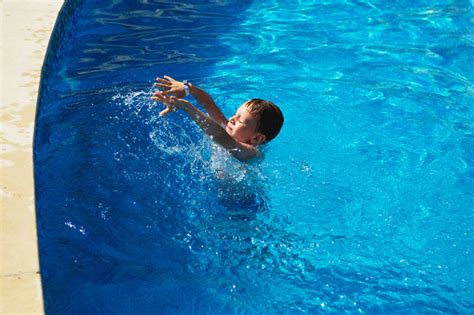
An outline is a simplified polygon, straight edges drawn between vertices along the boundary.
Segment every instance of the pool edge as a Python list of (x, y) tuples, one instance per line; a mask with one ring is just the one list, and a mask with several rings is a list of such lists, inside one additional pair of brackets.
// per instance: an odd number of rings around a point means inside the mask
[(0, 176), (2, 180), (0, 201), (1, 209), (1, 235), (0, 280), (1, 294), (0, 313), (5, 314), (19, 313), (30, 314), (44, 313), (39, 264), (34, 197), (33, 164), (33, 132), (40, 75), (49, 40), (57, 17), (63, 2), (59, 0), (6, 0), (0, 2), (2, 18), (1, 28), (2, 34), (1, 48), (2, 70), (1, 82), (2, 86), (1, 104), (2, 114), (0, 118), (1, 127)]

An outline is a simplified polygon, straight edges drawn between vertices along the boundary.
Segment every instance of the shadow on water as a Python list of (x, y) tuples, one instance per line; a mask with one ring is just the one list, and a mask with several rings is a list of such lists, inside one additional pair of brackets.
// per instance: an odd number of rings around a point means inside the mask
[[(86, 290), (109, 291), (109, 296), (115, 296), (117, 287), (132, 280), (144, 283), (156, 291), (148, 303), (155, 305), (174, 299), (181, 305), (183, 296), (196, 296), (199, 292), (208, 290), (202, 284), (203, 275), (188, 268), (199, 255), (221, 250), (221, 237), (233, 233), (250, 233), (249, 222), (265, 209), (263, 189), (249, 184), (242, 178), (235, 178), (233, 174), (222, 177), (225, 172), (216, 169), (208, 158), (212, 153), (213, 148), (211, 142), (190, 132), (194, 127), (191, 122), (180, 124), (158, 117), (146, 93), (140, 92), (124, 95), (101, 91), (100, 96), (108, 95), (108, 104), (98, 108), (79, 104), (62, 112), (61, 120), (37, 131), (37, 143), (42, 143), (42, 155), (37, 155), (37, 189), (42, 193), (38, 195), (38, 215), (44, 280), (46, 284), (45, 297), (53, 311), (61, 306), (61, 298), (68, 294), (68, 290), (54, 291), (63, 286), (63, 278), (75, 282), (71, 289), (78, 297)], [(181, 294), (169, 293), (163, 282), (180, 289)], [(220, 164), (232, 163), (238, 168), (241, 164), (229, 157)], [(87, 122), (77, 121), (78, 114), (89, 118)], [(213, 271), (220, 274), (226, 265), (222, 265)], [(55, 117), (44, 117), (43, 123)], [(137, 296), (131, 295), (127, 299), (134, 300)], [(71, 303), (82, 300), (75, 297)]]
[(251, 3), (247, 1), (222, 2), (196, 1), (191, 3), (160, 1), (113, 1), (67, 1), (57, 22), (43, 70), (36, 121), (34, 150), (36, 201), (42, 281), (47, 314), (67, 313), (130, 311), (151, 311), (155, 306), (172, 313), (195, 308), (188, 297), (200, 297), (201, 308), (226, 309), (225, 302), (215, 302), (202, 283), (206, 274), (189, 268), (198, 265), (200, 254), (210, 249), (219, 251), (219, 243), (209, 240), (209, 234), (217, 237), (217, 232), (247, 229), (249, 223), (264, 206), (261, 192), (253, 193), (241, 181), (236, 184), (216, 178), (215, 172), (205, 158), (199, 156), (201, 150), (210, 149), (194, 126), (178, 114), (160, 121), (154, 104), (149, 101), (150, 85), (155, 76), (165, 74), (198, 82), (212, 72), (213, 63), (228, 57), (226, 48), (218, 46), (218, 37), (234, 23), (238, 23), (239, 15)]

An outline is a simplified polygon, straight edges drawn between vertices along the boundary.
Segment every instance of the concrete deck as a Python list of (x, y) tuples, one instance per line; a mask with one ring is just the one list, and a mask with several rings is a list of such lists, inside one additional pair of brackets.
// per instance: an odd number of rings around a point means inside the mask
[(0, 314), (32, 314), (43, 313), (43, 302), (38, 259), (37, 240), (34, 195), (32, 144), (37, 96), (42, 65), (48, 42), (58, 13), (62, 4), (61, 0), (0, 0), (1, 28), (0, 54), (2, 62), (1, 66), (0, 141), (0, 178), (1, 182), (0, 197)]

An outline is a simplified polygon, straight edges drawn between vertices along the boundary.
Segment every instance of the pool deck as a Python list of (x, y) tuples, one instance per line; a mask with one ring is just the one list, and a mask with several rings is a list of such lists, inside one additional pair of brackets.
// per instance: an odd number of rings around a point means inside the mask
[(1, 27), (0, 55), (2, 60), (1, 81), (2, 90), (0, 108), (0, 176), (1, 180), (0, 209), (0, 242), (1, 246), (0, 267), (0, 314), (33, 314), (44, 313), (38, 256), (34, 194), (32, 143), (36, 105), (41, 69), (50, 35), (63, 1), (57, 0), (0, 0), (0, 11), (2, 16)]

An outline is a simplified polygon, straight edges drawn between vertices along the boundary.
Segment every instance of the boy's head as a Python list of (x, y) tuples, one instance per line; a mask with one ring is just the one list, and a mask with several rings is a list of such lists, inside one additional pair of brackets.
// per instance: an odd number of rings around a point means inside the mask
[(251, 99), (240, 106), (234, 115), (229, 120), (226, 127), (226, 131), (235, 139), (240, 142), (253, 145), (257, 145), (263, 143), (268, 142), (277, 136), (283, 124), (284, 120), (281, 110), (274, 104), (272, 102), (260, 99)]

